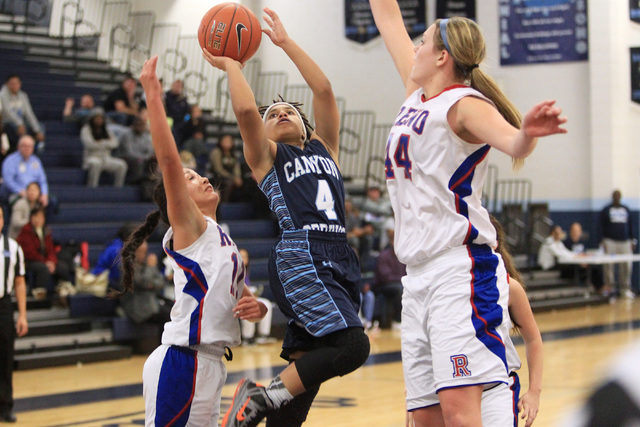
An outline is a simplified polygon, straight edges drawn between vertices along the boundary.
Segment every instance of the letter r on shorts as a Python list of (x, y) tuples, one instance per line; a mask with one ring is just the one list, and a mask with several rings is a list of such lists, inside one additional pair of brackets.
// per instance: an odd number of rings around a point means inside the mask
[(469, 376), (472, 374), (468, 368), (468, 360), (466, 355), (455, 355), (450, 357), (453, 365), (453, 378)]

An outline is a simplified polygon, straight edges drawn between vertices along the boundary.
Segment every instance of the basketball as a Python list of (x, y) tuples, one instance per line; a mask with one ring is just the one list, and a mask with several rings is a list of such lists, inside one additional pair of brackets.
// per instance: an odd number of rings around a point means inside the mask
[(215, 56), (225, 56), (243, 63), (250, 59), (255, 53), (260, 45), (262, 33), (260, 24), (257, 18), (251, 10), (239, 4), (228, 2), (213, 6), (203, 17), (198, 32), (198, 39), (200, 46)]

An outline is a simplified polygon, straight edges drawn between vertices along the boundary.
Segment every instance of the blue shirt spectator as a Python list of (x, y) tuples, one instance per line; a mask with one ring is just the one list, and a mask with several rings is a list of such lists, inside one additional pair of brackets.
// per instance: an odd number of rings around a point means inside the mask
[(18, 145), (18, 151), (11, 154), (6, 157), (2, 165), (2, 170), (3, 186), (2, 195), (8, 198), (10, 202), (19, 197), (26, 197), (26, 187), (32, 182), (37, 182), (40, 186), (41, 190), (40, 203), (46, 207), (49, 202), (49, 192), (46, 174), (39, 158), (33, 154), (35, 143), (34, 139), (29, 135), (23, 135), (20, 139)]

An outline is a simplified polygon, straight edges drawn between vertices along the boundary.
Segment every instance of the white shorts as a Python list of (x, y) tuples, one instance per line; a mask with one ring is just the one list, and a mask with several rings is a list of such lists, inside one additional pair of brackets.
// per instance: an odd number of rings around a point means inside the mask
[[(518, 376), (516, 372), (512, 372), (509, 378), (509, 384), (500, 384), (490, 389), (483, 392), (481, 404), (482, 422), (484, 426), (518, 426), (518, 403), (520, 391), (520, 385)], [(505, 402), (509, 402), (508, 406)]]
[(509, 340), (508, 287), (506, 272), (501, 257), (487, 246), (470, 245), (451, 249), (441, 254), (423, 265), (407, 267), (407, 275), (402, 280), (404, 288), (402, 303), (402, 360), (407, 393), (407, 409), (413, 410), (439, 404), (437, 393), (442, 389), (483, 384), (486, 389), (497, 383), (508, 383), (508, 370), (506, 358), (505, 340)]
[(145, 401), (145, 423), (147, 427), (168, 425), (173, 421), (172, 426), (210, 426), (217, 427), (220, 410), (221, 391), (227, 377), (226, 368), (221, 358), (225, 350), (207, 346), (198, 351), (180, 347), (161, 345), (148, 357), (143, 370), (143, 393)]

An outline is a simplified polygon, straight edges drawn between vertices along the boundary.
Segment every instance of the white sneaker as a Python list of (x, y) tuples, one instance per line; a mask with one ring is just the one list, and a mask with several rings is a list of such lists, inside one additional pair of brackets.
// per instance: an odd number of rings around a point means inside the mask
[(635, 297), (636, 296), (634, 292), (630, 290), (626, 290), (623, 292), (623, 296), (628, 299), (634, 299)]

